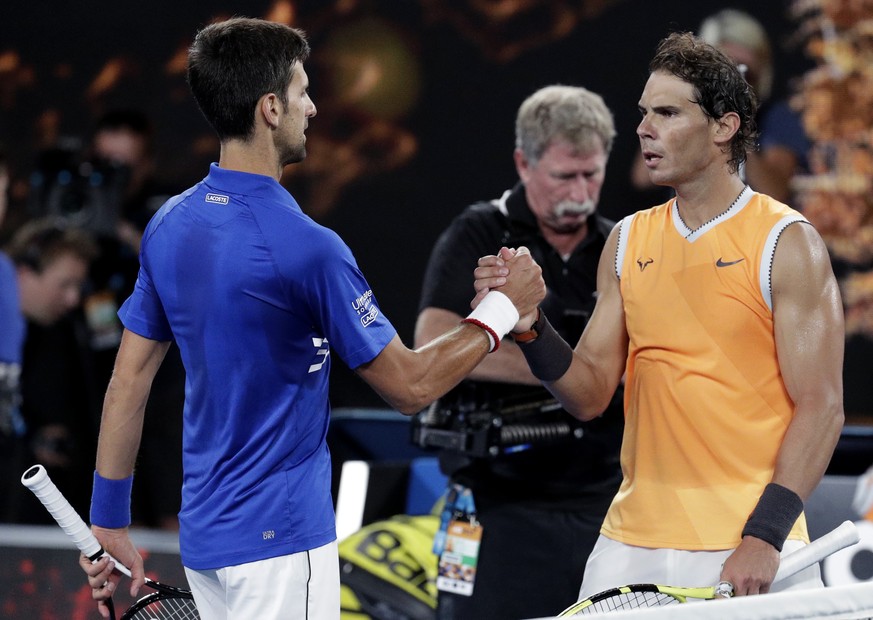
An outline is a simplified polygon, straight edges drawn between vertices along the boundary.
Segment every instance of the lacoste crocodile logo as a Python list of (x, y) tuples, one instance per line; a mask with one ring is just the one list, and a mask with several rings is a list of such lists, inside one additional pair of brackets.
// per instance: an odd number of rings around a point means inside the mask
[(636, 260), (638, 265), (639, 265), (640, 269), (641, 272), (645, 270), (646, 267), (654, 262), (652, 258), (648, 258), (648, 259), (644, 261), (644, 260), (640, 258)]
[(719, 258), (716, 263), (716, 266), (720, 268), (729, 266), (737, 264), (743, 261), (744, 257), (734, 261), (729, 261), (727, 262), (722, 260), (722, 258)]

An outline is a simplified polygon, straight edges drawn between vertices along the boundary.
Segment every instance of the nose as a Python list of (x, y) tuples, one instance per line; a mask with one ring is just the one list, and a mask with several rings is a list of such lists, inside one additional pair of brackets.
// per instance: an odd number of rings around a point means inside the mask
[(652, 137), (652, 127), (648, 115), (644, 115), (639, 124), (636, 130), (638, 137)]
[(570, 199), (576, 202), (586, 202), (590, 197), (590, 193), (588, 185), (588, 180), (582, 175), (577, 175), (571, 182), (570, 195)]
[(315, 105), (311, 98), (309, 100), (309, 107), (306, 114), (307, 118), (311, 118), (315, 116), (316, 116), (317, 112), (316, 106)]

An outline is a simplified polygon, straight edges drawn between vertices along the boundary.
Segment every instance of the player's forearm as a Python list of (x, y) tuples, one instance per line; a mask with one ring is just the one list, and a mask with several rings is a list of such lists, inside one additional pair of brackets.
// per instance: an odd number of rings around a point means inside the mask
[(540, 313), (533, 329), (538, 336), (519, 345), (534, 376), (541, 380), (567, 411), (576, 418), (586, 421), (601, 415), (608, 405), (621, 379), (627, 342), (622, 340), (623, 331), (607, 328), (602, 321), (598, 327), (594, 322), (604, 315), (596, 310), (575, 349), (571, 348), (549, 323), (544, 313)]
[[(540, 385), (540, 381), (533, 376), (518, 346), (508, 338), (503, 338), (499, 348), (491, 354), (486, 356), (471, 372), (468, 378), (483, 381), (490, 381), (526, 385)], [(415, 336), (415, 347), (421, 347), (438, 338), (458, 325), (463, 317), (453, 312), (440, 308), (429, 307), (423, 310), (416, 325)]]
[(595, 418), (602, 414), (607, 407), (619, 383), (612, 382), (607, 379), (597, 366), (592, 366), (576, 353), (569, 369), (566, 374), (556, 381), (544, 384), (569, 413), (578, 419), (585, 421)]
[[(778, 453), (776, 467), (771, 483), (765, 486), (742, 530), (743, 543), (757, 539), (772, 546), (777, 551), (782, 551), (784, 543), (802, 512), (804, 503), (820, 481), (824, 473), (839, 437), (843, 417), (840, 393), (829, 392), (826, 384), (822, 390), (806, 393), (810, 396), (796, 400), (794, 416), (784, 437)], [(839, 386), (841, 382), (835, 381), (832, 386)]]
[(140, 443), (145, 409), (153, 379), (169, 347), (169, 342), (160, 342), (147, 339), (125, 330), (111, 379), (105, 396), (97, 454), (97, 470), (102, 477), (113, 479), (125, 478), (131, 475)]
[(102, 477), (112, 479), (121, 479), (131, 476), (140, 444), (145, 408), (149, 392), (149, 384), (127, 380), (115, 375), (110, 382), (105, 398), (98, 445), (96, 467)]
[(844, 418), (841, 396), (833, 390), (831, 396), (801, 401), (796, 404), (794, 419), (789, 426), (778, 454), (773, 481), (794, 491), (805, 501), (819, 483), (826, 470), (838, 441), (843, 427)]
[(405, 355), (405, 360), (396, 367), (394, 375), (395, 379), (383, 396), (393, 407), (405, 414), (416, 413), (447, 392), (467, 376), (483, 359), (488, 353), (490, 342), (485, 330), (470, 324), (462, 324), (439, 338)]
[(409, 415), (419, 412), (460, 382), (488, 353), (490, 342), (484, 330), (472, 324), (462, 324), (428, 344), (415, 350), (410, 350), (396, 336), (377, 357), (354, 370), (393, 408), (402, 413)]

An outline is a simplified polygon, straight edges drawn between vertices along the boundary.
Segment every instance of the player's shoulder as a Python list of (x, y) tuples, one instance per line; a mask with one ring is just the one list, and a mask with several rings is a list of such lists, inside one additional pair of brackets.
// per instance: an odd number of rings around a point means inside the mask
[(340, 235), (332, 229), (317, 222), (297, 208), (288, 208), (287, 204), (273, 203), (253, 210), (257, 223), (258, 231), (262, 234), (271, 254), (281, 264), (309, 269), (315, 271), (321, 269), (337, 269), (349, 263), (354, 263), (352, 252)]
[(757, 214), (780, 216), (793, 216), (805, 220), (806, 218), (796, 209), (766, 194), (758, 192), (753, 192), (750, 200), (747, 206), (749, 209)]
[(618, 235), (618, 231), (628, 234), (632, 226), (636, 227), (645, 226), (651, 226), (655, 223), (662, 224), (670, 219), (670, 215), (673, 204), (673, 199), (667, 202), (632, 212), (620, 218), (613, 228), (613, 233)]
[(143, 233), (143, 242), (145, 242), (172, 220), (179, 207), (191, 199), (198, 191), (204, 183), (200, 182), (184, 191), (167, 199), (159, 209), (155, 213), (149, 221)]
[(333, 243), (339, 240), (339, 235), (331, 229), (317, 222), (305, 213), (293, 197), (289, 194), (268, 199), (261, 199), (256, 202), (250, 201), (249, 210), (261, 230), (270, 237), (276, 236), (282, 239), (289, 240), (293, 243)]

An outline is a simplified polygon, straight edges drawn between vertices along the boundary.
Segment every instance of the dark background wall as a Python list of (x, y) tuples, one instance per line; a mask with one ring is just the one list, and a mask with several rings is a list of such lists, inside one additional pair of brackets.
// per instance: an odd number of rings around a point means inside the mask
[[(202, 178), (209, 162), (217, 159), (218, 145), (196, 109), (184, 83), (184, 52), (196, 30), (217, 17), (235, 15), (278, 18), (308, 31), (315, 52), (307, 67), (319, 115), (310, 123), (308, 161), (290, 170), (284, 183), (314, 218), (339, 232), (353, 250), (382, 307), (407, 342), (411, 342), (422, 273), (433, 241), (452, 218), (473, 201), (495, 197), (516, 181), (512, 160), (514, 114), (521, 101), (537, 88), (552, 83), (579, 84), (601, 93), (614, 112), (619, 132), (602, 196), (601, 211), (615, 218), (652, 204), (657, 198), (632, 191), (627, 180), (635, 150), (636, 103), (647, 75), (647, 64), (659, 39), (672, 30), (696, 30), (703, 17), (728, 5), (757, 15), (771, 33), (776, 53), (776, 97), (790, 93), (789, 79), (802, 73), (810, 64), (799, 47), (790, 43), (798, 25), (787, 15), (788, 1), (589, 0), (541, 2), (475, 2), (471, 0), (307, 1), (110, 2), (90, 0), (68, 3), (32, 0), (5, 3), (0, 28), (0, 140), (9, 150), (17, 182), (13, 193), (21, 205), (38, 151), (59, 142), (86, 141), (96, 118), (106, 109), (123, 106), (143, 108), (156, 123), (159, 173), (181, 189)], [(335, 362), (334, 406), (381, 405), (380, 401), (351, 373)], [(511, 9), (516, 12), (505, 19), (482, 14), (486, 10)]]

